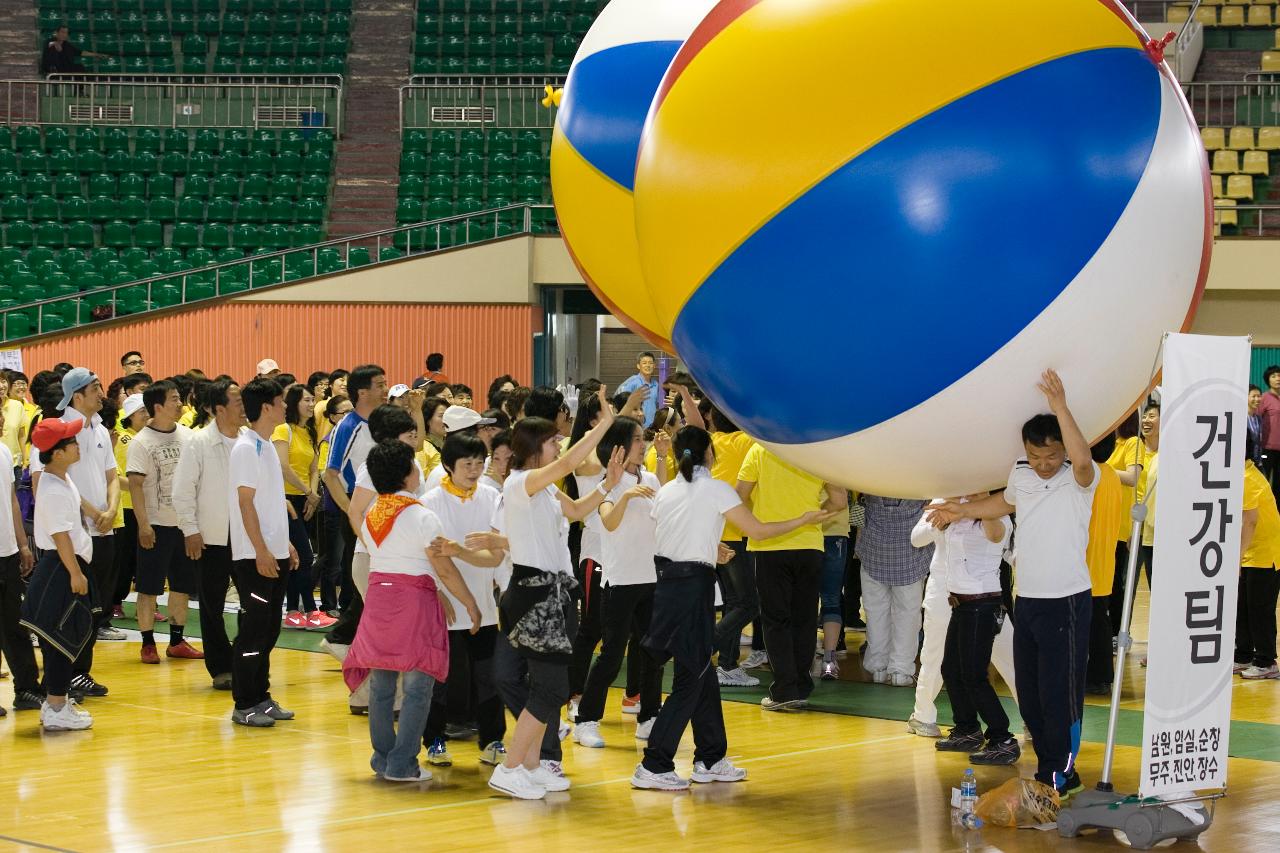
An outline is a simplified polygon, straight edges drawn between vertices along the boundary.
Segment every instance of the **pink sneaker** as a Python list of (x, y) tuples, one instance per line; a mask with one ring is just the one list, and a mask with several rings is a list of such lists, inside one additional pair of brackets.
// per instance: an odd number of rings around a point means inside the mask
[(304, 630), (309, 627), (307, 619), (299, 611), (290, 611), (285, 617), (283, 621), (283, 626), (287, 628), (300, 629)]
[(335, 624), (338, 620), (319, 610), (316, 610), (306, 614), (305, 619), (306, 627), (312, 630), (321, 630), (326, 629)]

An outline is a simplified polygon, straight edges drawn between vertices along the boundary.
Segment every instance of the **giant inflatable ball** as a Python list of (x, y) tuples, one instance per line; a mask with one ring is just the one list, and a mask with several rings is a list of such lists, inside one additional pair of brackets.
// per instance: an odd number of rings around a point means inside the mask
[[(703, 388), (741, 427), (790, 462), (838, 483), (889, 496), (957, 495), (1002, 484), (1021, 449), (1018, 429), (1025, 418), (1048, 409), (1035, 384), (1046, 367), (1061, 372), (1073, 411), (1090, 441), (1107, 433), (1146, 392), (1163, 332), (1187, 329), (1203, 288), (1211, 244), (1211, 199), (1205, 153), (1177, 81), (1145, 46), (1146, 36), (1113, 0), (969, 0), (962, 2), (723, 0), (705, 17), (676, 54), (649, 109), (633, 180), (637, 250), (654, 316)], [(617, 305), (635, 284), (616, 278), (602, 285)]]
[(661, 349), (670, 350), (670, 327), (660, 322), (641, 276), (632, 200), (637, 152), (646, 115), (658, 87), (673, 57), (697, 24), (715, 4), (713, 0), (615, 0), (604, 9), (582, 41), (567, 78), (552, 140), (551, 175), (558, 220), (570, 253), (587, 283), (620, 320)]

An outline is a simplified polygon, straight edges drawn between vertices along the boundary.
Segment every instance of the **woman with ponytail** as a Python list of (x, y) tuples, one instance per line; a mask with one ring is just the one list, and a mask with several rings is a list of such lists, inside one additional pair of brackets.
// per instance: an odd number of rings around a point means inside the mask
[(654, 722), (643, 757), (631, 780), (634, 788), (683, 791), (690, 782), (675, 772), (674, 756), (686, 728), (692, 723), (695, 745), (692, 781), (701, 783), (742, 781), (747, 773), (729, 762), (716, 668), (712, 661), (714, 642), (716, 563), (726, 562), (733, 553), (720, 543), (726, 520), (754, 539), (769, 539), (830, 518), (834, 513), (814, 511), (786, 521), (762, 522), (743, 503), (734, 488), (710, 475), (715, 459), (711, 436), (701, 428), (686, 425), (676, 433), (672, 447), (679, 466), (677, 476), (659, 490), (652, 509), (656, 525), (656, 583), (651, 623), (643, 644), (657, 662), (674, 661), (675, 671), (672, 691)]

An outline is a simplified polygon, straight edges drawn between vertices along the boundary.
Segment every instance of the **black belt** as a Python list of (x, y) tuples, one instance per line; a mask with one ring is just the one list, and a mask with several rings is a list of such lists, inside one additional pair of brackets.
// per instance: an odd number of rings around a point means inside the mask
[(951, 593), (948, 597), (948, 603), (954, 608), (960, 604), (1002, 598), (1002, 593), (998, 592), (990, 592), (992, 593), (970, 594)]

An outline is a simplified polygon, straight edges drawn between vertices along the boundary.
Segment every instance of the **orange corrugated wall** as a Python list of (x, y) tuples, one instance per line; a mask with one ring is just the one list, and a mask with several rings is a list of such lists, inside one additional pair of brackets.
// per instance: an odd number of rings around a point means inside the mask
[(423, 372), (426, 354), (438, 351), (446, 355), (445, 372), (453, 382), (464, 382), (473, 388), (480, 402), (492, 378), (508, 372), (523, 384), (531, 381), (536, 307), (529, 305), (413, 304), (364, 303), (332, 304), (233, 302), (72, 334), (22, 347), (24, 369), (29, 375), (63, 361), (91, 368), (107, 382), (120, 374), (119, 357), (132, 348), (143, 352), (147, 372), (158, 378), (198, 367), (211, 376), (224, 372), (247, 381), (262, 358), (274, 358), (284, 370), (304, 380), (310, 372), (373, 362), (385, 367), (390, 383), (409, 382)]

